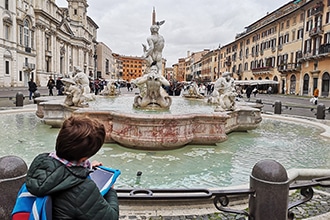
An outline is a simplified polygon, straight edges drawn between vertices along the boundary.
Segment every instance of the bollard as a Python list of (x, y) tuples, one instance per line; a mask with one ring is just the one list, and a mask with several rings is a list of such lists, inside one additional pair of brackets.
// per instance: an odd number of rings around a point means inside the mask
[(16, 95), (16, 103), (15, 101), (16, 106), (23, 106), (24, 101), (24, 97), (23, 93), (19, 92), (17, 92)]
[(275, 101), (274, 108), (274, 114), (281, 114), (282, 109), (282, 105), (281, 101)]
[(326, 109), (324, 104), (320, 103), (319, 105), (318, 103), (316, 117), (318, 119), (325, 119), (325, 111)]
[(34, 104), (38, 104), (37, 103), (35, 99), (39, 97), (40, 97), (40, 93), (37, 89), (34, 93), (33, 97), (34, 101)]
[(252, 173), (250, 176), (250, 189), (256, 192), (249, 197), (249, 213), (250, 219), (257, 220), (287, 220), (288, 214), (289, 190), (289, 182), (285, 168), (280, 164), (273, 160), (267, 159), (258, 162), (253, 168)]
[(11, 213), (16, 201), (17, 194), (19, 190), (23, 183), (24, 183), (27, 171), (27, 165), (24, 160), (16, 156), (5, 156), (0, 158), (0, 190), (1, 194), (0, 205), (0, 220), (11, 220)]

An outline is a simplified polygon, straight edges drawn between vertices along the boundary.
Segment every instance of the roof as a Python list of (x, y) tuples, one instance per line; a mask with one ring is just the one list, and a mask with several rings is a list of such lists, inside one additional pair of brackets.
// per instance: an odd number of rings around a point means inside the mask
[(279, 84), (279, 82), (278, 81), (270, 80), (235, 80), (235, 84), (238, 85), (266, 85), (275, 84)]

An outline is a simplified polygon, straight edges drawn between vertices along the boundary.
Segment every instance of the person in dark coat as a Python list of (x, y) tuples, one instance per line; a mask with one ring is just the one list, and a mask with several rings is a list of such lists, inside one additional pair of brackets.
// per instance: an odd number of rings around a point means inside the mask
[(49, 90), (49, 96), (53, 96), (53, 89), (55, 86), (55, 82), (53, 78), (51, 77), (53, 76), (49, 76), (49, 79), (47, 83), (47, 86)]
[(29, 98), (29, 100), (32, 100), (32, 97), (35, 91), (37, 91), (37, 86), (35, 82), (34, 82), (32, 78), (31, 79), (28, 83)]
[(31, 194), (38, 196), (50, 195), (52, 199), (52, 220), (65, 219), (94, 220), (104, 220), (102, 219), (117, 220), (119, 217), (119, 208), (117, 194), (113, 187), (103, 197), (95, 183), (89, 176), (89, 172), (93, 172), (91, 168), (102, 164), (98, 162), (90, 163), (88, 159), (97, 153), (103, 144), (106, 133), (104, 125), (95, 119), (91, 119), (83, 116), (72, 116), (63, 122), (62, 128), (60, 130), (56, 141), (55, 152), (39, 154), (33, 161), (30, 166), (26, 178), (26, 187)]
[(251, 85), (247, 85), (249, 86), (246, 88), (246, 95), (249, 102), (250, 100), (251, 94), (253, 90), (253, 89)]
[(62, 82), (61, 77), (58, 77), (56, 81), (56, 88), (58, 92), (57, 95), (63, 95), (64, 87), (64, 83)]

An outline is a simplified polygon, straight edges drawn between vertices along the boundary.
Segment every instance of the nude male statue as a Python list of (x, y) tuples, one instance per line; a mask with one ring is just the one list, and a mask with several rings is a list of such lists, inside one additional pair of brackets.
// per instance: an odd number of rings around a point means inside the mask
[(164, 42), (165, 44), (164, 38), (159, 33), (160, 26), (166, 22), (164, 21), (160, 21), (162, 22), (158, 22), (150, 27), (151, 35), (151, 36), (147, 38), (147, 41), (149, 46), (148, 50), (146, 45), (142, 44), (144, 53), (142, 57), (146, 58), (147, 63), (147, 67), (151, 67), (151, 63), (156, 62), (157, 67), (160, 72), (162, 68), (162, 51), (164, 47)]

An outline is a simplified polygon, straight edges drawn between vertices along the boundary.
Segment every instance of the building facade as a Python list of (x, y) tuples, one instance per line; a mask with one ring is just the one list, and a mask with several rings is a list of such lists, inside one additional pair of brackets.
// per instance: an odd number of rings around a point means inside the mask
[[(330, 1), (326, 0), (298, 0), (291, 1), (248, 26), (245, 31), (237, 35), (234, 41), (209, 52), (203, 55), (200, 60), (194, 62), (189, 72), (185, 68), (185, 78), (189, 80), (194, 77), (187, 77), (191, 73), (196, 73), (205, 81), (209, 80), (214, 81), (224, 72), (233, 72), (233, 77), (237, 80), (262, 80), (267, 79), (277, 81), (278, 85), (277, 92), (285, 94), (292, 94), (312, 96), (314, 90), (318, 87), (321, 96), (329, 97), (330, 75)], [(179, 68), (174, 68), (174, 75), (178, 75)], [(180, 65), (181, 58), (175, 65)]]
[(3, 0), (0, 7), (2, 18), (0, 22), (3, 28), (0, 31), (0, 55), (3, 61), (0, 64), (0, 87), (8, 87), (27, 86), (27, 82), (32, 78), (40, 86), (45, 86), (49, 76), (68, 75), (74, 70), (74, 67), (79, 67), (85, 73), (92, 77), (96, 74), (96, 62), (95, 58), (97, 30), (98, 26), (87, 14), (88, 5), (86, 0), (67, 0), (68, 4), (68, 8), (61, 8), (56, 5), (55, 0)]
[(112, 79), (116, 79), (116, 71), (117, 73), (116, 66), (116, 62), (112, 51), (106, 44), (102, 42), (98, 42), (97, 46), (96, 55), (96, 66), (97, 72), (96, 77), (108, 80)]

